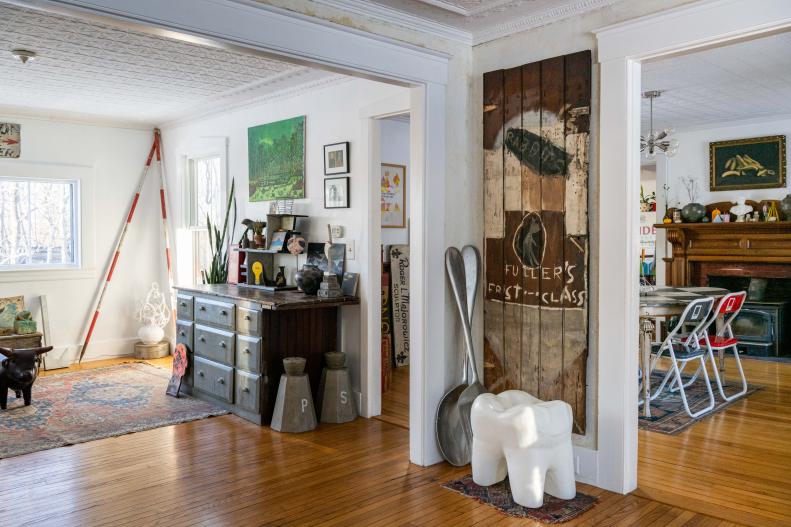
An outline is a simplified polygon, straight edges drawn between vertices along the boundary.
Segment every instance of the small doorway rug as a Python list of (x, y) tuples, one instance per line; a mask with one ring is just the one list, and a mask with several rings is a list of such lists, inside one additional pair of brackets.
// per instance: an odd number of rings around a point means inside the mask
[(0, 459), (63, 446), (181, 423), (228, 413), (217, 406), (183, 395), (178, 398), (164, 395), (170, 375), (168, 371), (145, 363), (129, 363), (120, 365), (39, 377), (33, 386), (32, 405), (27, 407), (10, 392), (8, 410), (0, 410)]
[(562, 500), (545, 494), (543, 506), (535, 509), (527, 508), (515, 503), (510, 489), (510, 485), (507, 478), (502, 482), (486, 487), (477, 485), (472, 479), (471, 474), (459, 479), (444, 483), (443, 487), (475, 499), (482, 503), (497, 509), (507, 515), (519, 518), (527, 518), (547, 524), (557, 524), (569, 521), (592, 508), (597, 503), (598, 498), (577, 491), (576, 497), (570, 500)]
[[(716, 382), (712, 378), (711, 385), (715, 399), (715, 407), (708, 413), (696, 419), (691, 418), (686, 412), (679, 392), (670, 392), (666, 387), (656, 399), (651, 401), (651, 417), (644, 417), (641, 410), (639, 418), (639, 429), (671, 435), (677, 434), (694, 424), (721, 411), (760, 390), (764, 386), (748, 384), (748, 390), (743, 396), (728, 402), (721, 398)], [(690, 408), (694, 412), (706, 407), (709, 403), (708, 393), (702, 380), (698, 380), (685, 390)], [(651, 379), (651, 386), (653, 390), (660, 385), (665, 375), (666, 371), (653, 371)], [(724, 382), (725, 394), (736, 393), (741, 387), (741, 383), (737, 385), (731, 382)], [(691, 377), (684, 375), (682, 377), (686, 382)]]

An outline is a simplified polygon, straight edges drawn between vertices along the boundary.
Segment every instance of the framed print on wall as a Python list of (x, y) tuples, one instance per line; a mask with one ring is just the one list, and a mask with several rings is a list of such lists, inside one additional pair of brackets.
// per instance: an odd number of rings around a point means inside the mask
[(0, 158), (20, 158), (21, 127), (19, 124), (0, 122)]
[(401, 165), (382, 163), (381, 168), (381, 228), (403, 228), (406, 226), (405, 205), (406, 166)]
[(249, 199), (251, 202), (270, 201), (282, 199), (298, 199), (305, 198), (305, 115), (293, 118), (248, 128)]
[(330, 175), (350, 173), (349, 147), (349, 142), (341, 142), (324, 146), (324, 175)]
[(340, 177), (336, 178), (328, 178), (324, 180), (324, 208), (330, 209), (335, 208), (349, 208), (349, 177)]
[(750, 189), (779, 188), (785, 187), (786, 169), (786, 143), (784, 135), (771, 136), (714, 142), (710, 142), (710, 191)]

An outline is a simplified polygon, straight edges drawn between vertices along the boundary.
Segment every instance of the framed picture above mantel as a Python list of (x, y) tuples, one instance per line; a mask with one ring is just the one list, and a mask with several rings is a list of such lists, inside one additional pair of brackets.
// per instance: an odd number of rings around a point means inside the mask
[(784, 135), (771, 136), (712, 142), (710, 144), (710, 191), (755, 189), (783, 188), (786, 184), (786, 139)]

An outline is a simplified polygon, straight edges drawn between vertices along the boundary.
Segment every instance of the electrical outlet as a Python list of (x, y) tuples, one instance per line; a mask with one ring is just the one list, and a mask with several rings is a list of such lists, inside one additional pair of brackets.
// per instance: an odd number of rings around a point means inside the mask
[(351, 239), (345, 241), (346, 247), (346, 260), (356, 260), (356, 253), (355, 240)]
[(330, 232), (333, 239), (342, 238), (343, 238), (343, 227), (339, 225), (331, 225), (330, 228)]

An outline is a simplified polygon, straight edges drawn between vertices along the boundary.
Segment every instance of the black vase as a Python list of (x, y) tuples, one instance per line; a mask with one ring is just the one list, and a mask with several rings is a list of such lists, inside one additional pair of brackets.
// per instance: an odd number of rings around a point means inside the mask
[(295, 274), (295, 280), (298, 288), (306, 294), (309, 295), (316, 295), (323, 279), (323, 273), (319, 268), (313, 265), (306, 264)]
[(279, 266), (279, 271), (276, 276), (275, 279), (275, 285), (278, 287), (282, 287), (286, 286), (285, 267), (283, 266)]

